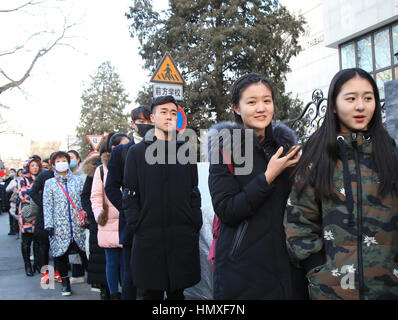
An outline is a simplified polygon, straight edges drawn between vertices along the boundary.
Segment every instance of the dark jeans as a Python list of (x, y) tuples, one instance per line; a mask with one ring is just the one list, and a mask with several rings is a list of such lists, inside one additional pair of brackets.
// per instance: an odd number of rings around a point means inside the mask
[[(184, 289), (180, 289), (173, 291), (174, 292), (159, 290), (161, 291), (155, 290), (142, 290), (143, 296), (143, 300), (185, 300), (185, 297), (183, 293)], [(166, 292), (167, 298), (163, 297), (165, 292)]]
[(122, 248), (105, 248), (106, 264), (106, 276), (109, 290), (111, 295), (119, 292), (119, 279), (124, 279), (124, 269), (125, 265), (124, 261), (124, 257), (122, 253)]
[(72, 242), (67, 250), (65, 254), (60, 257), (54, 258), (54, 262), (55, 262), (61, 277), (64, 278), (68, 276), (68, 258), (71, 251), (76, 252), (78, 253), (82, 261), (82, 264), (83, 268), (87, 270), (88, 261), (87, 260), (86, 253), (78, 248), (78, 247), (73, 240)]
[(135, 286), (133, 281), (130, 262), (131, 258), (131, 253), (132, 247), (130, 246), (124, 245), (122, 249), (123, 258), (124, 266), (124, 277), (122, 285), (122, 300), (136, 300), (137, 296), (137, 290)]

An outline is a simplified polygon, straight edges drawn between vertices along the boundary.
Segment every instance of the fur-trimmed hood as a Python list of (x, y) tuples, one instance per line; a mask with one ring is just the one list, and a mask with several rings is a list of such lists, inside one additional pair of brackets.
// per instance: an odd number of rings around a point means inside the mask
[(107, 168), (107, 165), (110, 159), (110, 155), (112, 155), (108, 152), (104, 152), (103, 154), (102, 152), (101, 159), (102, 164), (106, 166)]
[[(209, 157), (212, 152), (218, 152), (219, 148), (227, 149), (232, 147), (233, 148), (240, 148), (240, 150), (245, 150), (242, 146), (244, 147), (246, 135), (251, 133), (250, 141), (252, 141), (254, 147), (259, 147), (259, 138), (255, 135), (253, 130), (246, 129), (242, 124), (228, 121), (223, 121), (210, 127), (205, 140), (205, 145), (203, 149), (203, 156), (206, 161), (210, 161)], [(277, 147), (284, 146), (284, 152), (287, 152), (293, 145), (297, 144), (297, 137), (294, 131), (281, 122), (274, 124), (270, 124), (272, 131), (272, 137), (270, 141), (267, 136), (266, 142), (274, 144)], [(240, 137), (240, 144), (233, 143), (233, 139), (235, 139), (234, 130), (240, 130), (236, 137)], [(221, 133), (223, 132), (227, 133), (224, 135)]]
[(87, 176), (92, 177), (94, 176), (95, 171), (96, 167), (100, 164), (101, 157), (97, 154), (95, 154), (88, 158), (81, 164), (82, 170)]

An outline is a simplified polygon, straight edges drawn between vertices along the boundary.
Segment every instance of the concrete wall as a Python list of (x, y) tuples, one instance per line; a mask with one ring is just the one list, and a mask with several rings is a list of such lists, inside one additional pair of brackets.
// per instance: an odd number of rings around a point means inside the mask
[(396, 20), (398, 13), (398, 0), (323, 0), (324, 27), (325, 33), (325, 46), (332, 48), (338, 48), (338, 45), (368, 32)]
[(281, 1), (292, 14), (304, 16), (307, 22), (305, 29), (305, 33), (298, 41), (304, 50), (296, 57), (292, 58), (289, 64), (292, 71), (287, 74), (286, 91), (292, 93), (294, 97), (296, 96), (305, 104), (312, 100), (312, 94), (315, 89), (321, 89), (327, 98), (328, 89), (331, 79), (339, 70), (339, 57), (337, 49), (327, 48), (325, 45), (325, 39), (323, 5), (323, 0), (312, 0), (310, 1)]

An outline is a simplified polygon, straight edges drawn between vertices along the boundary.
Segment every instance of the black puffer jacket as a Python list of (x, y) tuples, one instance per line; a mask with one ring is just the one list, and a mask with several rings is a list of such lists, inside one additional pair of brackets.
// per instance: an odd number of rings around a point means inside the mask
[[(283, 220), (284, 212), (290, 189), (288, 179), (289, 175), (286, 170), (269, 185), (266, 180), (264, 174), (270, 159), (280, 146), (284, 146), (286, 152), (296, 141), (294, 132), (282, 124), (277, 125), (272, 129), (271, 124), (267, 129), (267, 140), (261, 145), (252, 130), (246, 130), (240, 125), (230, 122), (222, 122), (210, 128), (208, 136), (208, 148), (210, 161), (209, 187), (215, 212), (222, 222), (216, 245), (214, 280), (214, 299), (304, 299), (307, 295), (304, 273), (290, 264), (286, 247)], [(227, 165), (222, 163), (223, 157), (220, 148), (231, 157), (235, 172), (233, 176)], [(251, 161), (239, 165), (237, 150), (253, 156)], [(218, 133), (223, 129), (232, 133), (234, 128), (236, 136), (226, 135), (220, 139)], [(220, 161), (216, 162), (215, 155), (219, 156)], [(242, 139), (236, 140), (239, 135)], [(247, 137), (251, 138), (245, 143)], [(253, 164), (251, 170), (249, 163)]]
[(43, 234), (47, 235), (47, 231), (44, 231), (44, 227), (43, 204), (43, 194), (45, 182), (49, 179), (54, 178), (54, 172), (50, 170), (45, 169), (38, 175), (30, 191), (29, 195), (37, 205), (39, 208), (35, 221), (35, 234)]
[(107, 285), (106, 274), (106, 261), (104, 249), (99, 247), (97, 237), (98, 226), (93, 214), (90, 199), (94, 173), (97, 166), (101, 164), (100, 155), (94, 155), (84, 161), (82, 165), (83, 172), (88, 175), (87, 176), (83, 189), (82, 196), (81, 195), (83, 209), (87, 212), (89, 220), (89, 228), (90, 232), (89, 239), (89, 257), (87, 281), (90, 284)]

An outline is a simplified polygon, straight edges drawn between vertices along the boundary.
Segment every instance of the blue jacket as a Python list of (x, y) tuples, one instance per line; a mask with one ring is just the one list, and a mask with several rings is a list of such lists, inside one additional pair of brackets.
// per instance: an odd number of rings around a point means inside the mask
[[(123, 153), (123, 147), (127, 148), (127, 151), (134, 143), (133, 137), (130, 142), (126, 145), (121, 145), (117, 146), (112, 150), (110, 159), (107, 166), (108, 172), (106, 181), (105, 190), (106, 195), (112, 204), (117, 208), (120, 213), (119, 218), (119, 243), (123, 245), (131, 246), (132, 244), (133, 233), (127, 226), (126, 220), (124, 214), (122, 206), (122, 193), (121, 188), (123, 188), (123, 179), (124, 171), (122, 155)], [(127, 155), (127, 152), (124, 153)]]

